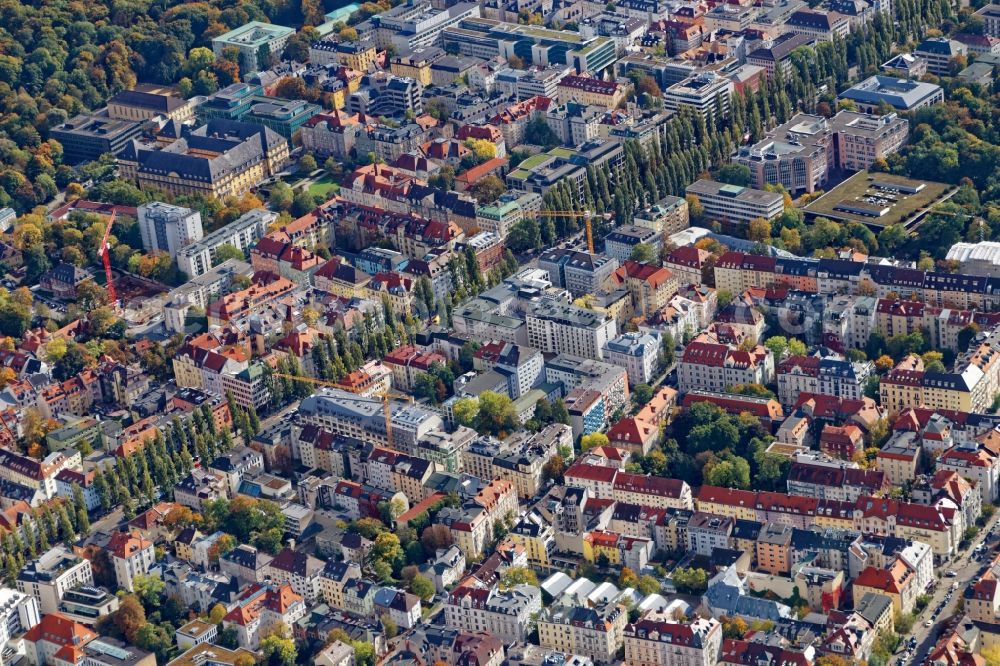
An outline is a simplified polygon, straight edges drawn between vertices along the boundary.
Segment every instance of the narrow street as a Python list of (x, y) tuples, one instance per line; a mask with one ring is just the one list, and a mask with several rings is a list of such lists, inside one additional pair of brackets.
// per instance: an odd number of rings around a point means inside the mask
[[(964, 551), (955, 559), (938, 569), (940, 575), (938, 587), (932, 595), (930, 603), (918, 617), (910, 634), (916, 638), (917, 646), (914, 654), (907, 664), (923, 664), (927, 656), (936, 643), (940, 625), (955, 613), (955, 606), (969, 584), (977, 577), (980, 570), (987, 565), (991, 558), (992, 549), (990, 545), (994, 540), (991, 533), (1000, 518), (999, 511), (986, 524), (972, 541), (968, 549)], [(986, 539), (987, 545), (987, 557), (982, 561), (978, 561), (973, 558), (974, 549)], [(952, 596), (938, 614), (937, 610), (950, 591)], [(943, 574), (949, 570), (954, 570), (958, 576), (948, 577)], [(958, 582), (958, 587), (952, 592), (952, 584)], [(933, 623), (930, 627), (925, 625), (928, 619)], [(905, 665), (897, 660), (899, 666)]]

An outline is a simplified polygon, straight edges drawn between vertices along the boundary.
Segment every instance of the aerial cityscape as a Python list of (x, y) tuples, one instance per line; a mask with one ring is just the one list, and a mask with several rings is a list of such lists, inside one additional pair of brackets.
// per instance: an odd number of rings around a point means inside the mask
[(0, 1), (0, 666), (1000, 666), (1000, 5), (962, 0), (333, 0)]

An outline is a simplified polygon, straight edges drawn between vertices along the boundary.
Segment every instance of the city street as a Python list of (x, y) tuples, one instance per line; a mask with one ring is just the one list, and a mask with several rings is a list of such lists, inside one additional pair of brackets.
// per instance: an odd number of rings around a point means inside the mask
[[(977, 577), (979, 572), (990, 560), (992, 550), (989, 545), (995, 541), (989, 533), (997, 524), (1000, 512), (991, 518), (972, 541), (968, 549), (962, 552), (959, 557), (938, 569), (940, 576), (938, 586), (932, 595), (930, 603), (918, 617), (910, 634), (917, 639), (917, 647), (913, 656), (906, 664), (922, 664), (934, 646), (937, 639), (940, 625), (955, 613), (955, 605), (962, 596), (969, 583)], [(987, 557), (982, 561), (978, 561), (973, 558), (973, 551), (986, 538), (987, 544)], [(940, 613), (935, 612), (956, 581), (958, 585), (951, 597)], [(951, 570), (957, 572), (957, 577), (946, 577), (943, 572)], [(934, 623), (929, 627), (924, 625), (929, 618)]]

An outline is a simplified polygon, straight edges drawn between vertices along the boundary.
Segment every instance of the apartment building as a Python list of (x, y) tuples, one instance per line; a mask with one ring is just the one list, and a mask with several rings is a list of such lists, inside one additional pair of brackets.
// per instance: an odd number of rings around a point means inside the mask
[(177, 254), (178, 268), (191, 278), (206, 274), (217, 265), (216, 254), (221, 246), (232, 246), (247, 256), (256, 244), (267, 232), (268, 226), (278, 218), (276, 213), (262, 209), (256, 209), (248, 212), (229, 224), (180, 249)]
[(650, 384), (655, 377), (660, 352), (661, 342), (659, 335), (655, 333), (646, 333), (632, 332), (620, 335), (607, 343), (604, 350), (604, 356), (607, 361), (626, 370), (629, 382), (633, 387), (638, 384)]
[(984, 23), (984, 34), (993, 37), (1000, 38), (1000, 5), (996, 4), (988, 4), (977, 10), (976, 15), (982, 18)]
[(450, 593), (444, 607), (446, 626), (472, 632), (485, 631), (507, 643), (525, 640), (528, 633), (531, 617), (542, 609), (540, 589), (530, 585), (519, 585), (502, 592), (495, 587), (486, 587), (474, 579), (466, 579)]
[(538, 267), (548, 272), (549, 278), (554, 286), (566, 288), (575, 296), (580, 296), (598, 291), (618, 267), (619, 263), (615, 258), (603, 255), (558, 248), (541, 253), (538, 260)]
[(62, 544), (49, 550), (25, 565), (18, 575), (16, 582), (17, 590), (22, 593), (33, 597), (37, 600), (40, 612), (44, 615), (58, 612), (63, 598), (67, 593), (81, 586), (94, 584), (93, 572), (89, 561), (74, 554)]
[(722, 625), (716, 618), (698, 618), (688, 622), (681, 622), (661, 612), (650, 612), (624, 629), (625, 666), (716, 666), (722, 646)]
[(291, 627), (306, 614), (307, 608), (302, 596), (295, 593), (290, 585), (286, 583), (281, 585), (254, 584), (240, 596), (235, 606), (223, 619), (223, 628), (236, 630), (239, 646), (251, 650), (259, 649), (261, 638), (269, 632), (282, 626), (290, 638)]
[(784, 209), (784, 198), (780, 194), (707, 180), (697, 180), (686, 188), (686, 194), (696, 196), (703, 208), (707, 219), (738, 224), (747, 224), (751, 221), (760, 218), (771, 221), (780, 216)]
[(191, 209), (159, 202), (152, 202), (138, 207), (138, 221), (144, 250), (152, 252), (166, 252), (174, 259), (179, 250), (203, 238), (201, 214)]
[(142, 537), (139, 533), (115, 532), (112, 536), (107, 546), (107, 550), (111, 558), (118, 586), (130, 592), (134, 591), (134, 582), (137, 576), (146, 576), (156, 562), (153, 542)]
[(557, 85), (557, 91), (558, 99), (564, 103), (571, 101), (590, 106), (598, 106), (608, 110), (614, 110), (624, 99), (627, 91), (625, 86), (614, 81), (607, 81), (587, 76), (580, 76), (570, 75), (562, 78)]
[(695, 339), (685, 348), (678, 365), (678, 388), (684, 393), (692, 390), (715, 391), (721, 392), (730, 387), (742, 384), (767, 384), (774, 375), (773, 355), (765, 348), (759, 345), (748, 351), (710, 339), (701, 340)]
[(603, 350), (607, 342), (616, 336), (617, 328), (614, 320), (602, 314), (588, 310), (551, 298), (545, 298), (530, 308), (525, 317), (527, 344), (543, 353), (570, 354), (590, 359), (603, 359)]
[(797, 404), (799, 395), (803, 393), (837, 396), (853, 400), (859, 400), (863, 397), (865, 385), (875, 369), (871, 362), (851, 362), (840, 358), (808, 356), (790, 356), (779, 363), (776, 369), (776, 376), (778, 387), (778, 398), (782, 405), (789, 406)]
[(537, 622), (539, 645), (544, 648), (567, 654), (581, 655), (592, 660), (594, 664), (609, 665), (616, 661), (616, 655), (623, 642), (628, 613), (625, 607), (614, 602), (605, 602), (592, 606), (554, 604), (542, 610)]

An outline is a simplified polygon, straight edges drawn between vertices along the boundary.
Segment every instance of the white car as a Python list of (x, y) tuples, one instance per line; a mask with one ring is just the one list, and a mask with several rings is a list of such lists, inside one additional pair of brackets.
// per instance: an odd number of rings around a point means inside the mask
[(924, 626), (927, 627), (931, 627), (933, 624), (932, 620), (929, 619), (924, 622)]

